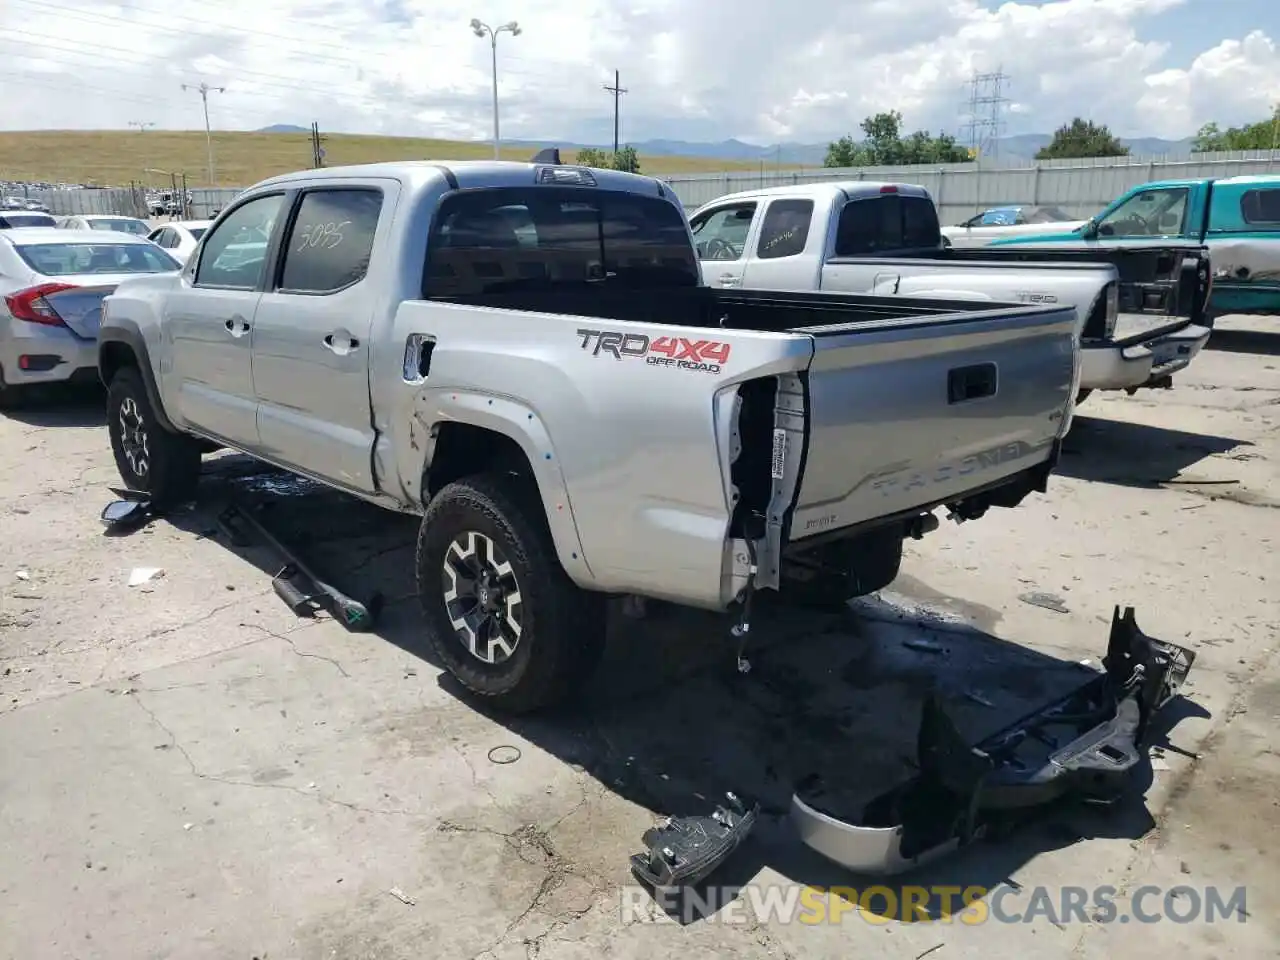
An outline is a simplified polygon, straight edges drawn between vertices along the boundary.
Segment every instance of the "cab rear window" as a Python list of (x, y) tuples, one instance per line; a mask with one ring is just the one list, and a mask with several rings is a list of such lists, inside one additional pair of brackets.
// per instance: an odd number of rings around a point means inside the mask
[(643, 289), (664, 286), (698, 286), (700, 273), (683, 212), (668, 200), (626, 192), (550, 186), (485, 189), (461, 192), (446, 198), (438, 210), (429, 244), (423, 288), (424, 297), (444, 299), (517, 291), (581, 288), (584, 283)]

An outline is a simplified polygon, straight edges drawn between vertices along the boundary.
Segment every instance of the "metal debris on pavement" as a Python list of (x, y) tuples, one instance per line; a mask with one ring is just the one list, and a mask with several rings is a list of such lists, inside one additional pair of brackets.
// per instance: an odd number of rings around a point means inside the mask
[(398, 900), (407, 905), (412, 906), (416, 905), (416, 900), (405, 893), (399, 887), (392, 887), (387, 892)]
[(1058, 613), (1065, 614), (1070, 612), (1062, 598), (1054, 594), (1038, 592), (1021, 593), (1017, 598), (1022, 602)]

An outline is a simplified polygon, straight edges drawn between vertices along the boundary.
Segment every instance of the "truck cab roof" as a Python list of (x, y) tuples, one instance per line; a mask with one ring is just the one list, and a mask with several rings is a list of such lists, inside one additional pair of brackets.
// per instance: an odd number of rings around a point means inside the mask
[(760, 198), (793, 197), (820, 198), (824, 200), (844, 199), (849, 200), (867, 199), (878, 195), (891, 194), (921, 198), (930, 198), (930, 194), (924, 187), (912, 184), (880, 181), (846, 180), (806, 184), (766, 187), (723, 195), (703, 205), (708, 206), (741, 200)]
[(276, 176), (260, 182), (253, 189), (304, 181), (347, 180), (359, 178), (394, 179), (412, 187), (422, 187), (443, 176), (453, 188), (524, 186), (536, 183), (572, 185), (576, 183), (606, 189), (671, 197), (670, 191), (657, 179), (643, 175), (576, 165), (487, 160), (445, 161), (420, 160), (416, 161), (395, 161), (305, 170)]

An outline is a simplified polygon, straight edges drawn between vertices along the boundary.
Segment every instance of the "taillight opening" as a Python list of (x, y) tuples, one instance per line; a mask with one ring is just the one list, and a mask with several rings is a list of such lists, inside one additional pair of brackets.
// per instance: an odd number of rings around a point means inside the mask
[(16, 319), (27, 322), (50, 326), (66, 326), (65, 321), (46, 298), (61, 291), (75, 288), (74, 284), (56, 283), (45, 283), (6, 295), (4, 299), (10, 314)]

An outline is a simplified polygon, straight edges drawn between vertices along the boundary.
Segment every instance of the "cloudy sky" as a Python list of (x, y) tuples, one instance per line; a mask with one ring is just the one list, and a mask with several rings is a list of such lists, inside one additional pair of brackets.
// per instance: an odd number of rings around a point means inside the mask
[(1048, 132), (1077, 113), (1108, 124), (1120, 135), (1183, 138), (1211, 119), (1227, 124), (1260, 120), (1280, 98), (1280, 0), (547, 0), (76, 0), (0, 0), (0, 128), (125, 128), (132, 120), (175, 130), (201, 127), (200, 99), (181, 85), (204, 81), (227, 91), (209, 95), (214, 127), (237, 130), (318, 120), (324, 130), (481, 139), (491, 133), (490, 47), (467, 27), (472, 16), (496, 25), (517, 18), (521, 35), (500, 34), (498, 56), (504, 136), (606, 142), (612, 135), (612, 99), (602, 86), (622, 71), (624, 138), (823, 142), (849, 131), (869, 112), (896, 107), (910, 126), (957, 132), (963, 122), (964, 81), (974, 72), (1001, 69), (1010, 76), (1006, 133)]

